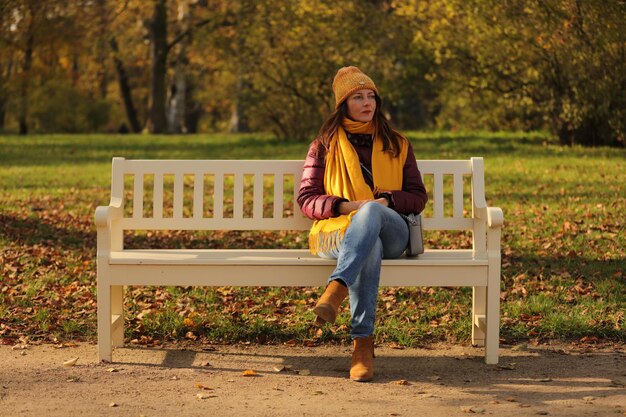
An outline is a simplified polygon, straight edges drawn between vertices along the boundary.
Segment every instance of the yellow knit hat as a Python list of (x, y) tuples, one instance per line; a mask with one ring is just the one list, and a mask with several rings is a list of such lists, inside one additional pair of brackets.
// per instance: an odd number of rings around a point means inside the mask
[(332, 86), (336, 101), (336, 110), (348, 96), (355, 91), (362, 89), (372, 89), (378, 96), (378, 91), (372, 79), (370, 78), (355, 66), (349, 66), (340, 68), (334, 78)]

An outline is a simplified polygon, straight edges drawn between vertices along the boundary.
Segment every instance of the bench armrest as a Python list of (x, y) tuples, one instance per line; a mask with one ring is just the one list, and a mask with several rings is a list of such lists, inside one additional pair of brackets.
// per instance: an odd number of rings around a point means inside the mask
[(498, 228), (502, 227), (504, 221), (503, 216), (503, 212), (501, 208), (497, 207), (487, 207), (487, 223), (489, 228)]
[(121, 203), (117, 204), (113, 200), (109, 206), (100, 206), (96, 208), (95, 215), (95, 221), (97, 232), (97, 256), (108, 256), (111, 250), (116, 250), (121, 249), (123, 245), (122, 232), (120, 228), (115, 226), (115, 221), (123, 217)]
[(116, 204), (117, 202), (112, 201), (110, 205), (106, 206), (100, 206), (96, 208), (95, 215), (95, 223), (97, 228), (109, 228), (112, 221), (122, 218), (122, 214), (121, 203)]
[(500, 207), (488, 207), (484, 206), (482, 207), (475, 207), (475, 211), (476, 217), (486, 222), (489, 228), (500, 228), (503, 224), (503, 213)]

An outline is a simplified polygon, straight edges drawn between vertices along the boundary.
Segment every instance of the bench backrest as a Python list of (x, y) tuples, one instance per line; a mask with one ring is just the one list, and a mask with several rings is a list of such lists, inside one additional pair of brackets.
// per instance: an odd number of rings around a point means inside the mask
[[(303, 160), (128, 160), (114, 157), (112, 169), (112, 203), (124, 208), (123, 218), (118, 221), (122, 230), (308, 230), (312, 222), (302, 215), (295, 201), (302, 173)], [(423, 214), (423, 224), (425, 230), (469, 230), (475, 228), (471, 213), (478, 207), (485, 207), (483, 158), (473, 158), (469, 160), (418, 160), (417, 163), (429, 194), (429, 202)]]

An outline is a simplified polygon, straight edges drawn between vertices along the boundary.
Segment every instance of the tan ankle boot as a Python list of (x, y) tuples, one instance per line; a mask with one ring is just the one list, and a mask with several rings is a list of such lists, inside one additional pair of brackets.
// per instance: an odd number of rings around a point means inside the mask
[(359, 382), (372, 381), (374, 372), (373, 368), (374, 348), (374, 337), (372, 336), (362, 338), (357, 338), (353, 339), (354, 349), (352, 356), (352, 363), (350, 371), (350, 379)]
[(313, 310), (317, 317), (316, 316), (315, 324), (321, 326), (328, 322), (333, 323), (335, 322), (338, 310), (341, 304), (348, 294), (348, 288), (342, 285), (338, 282), (334, 280), (329, 284)]

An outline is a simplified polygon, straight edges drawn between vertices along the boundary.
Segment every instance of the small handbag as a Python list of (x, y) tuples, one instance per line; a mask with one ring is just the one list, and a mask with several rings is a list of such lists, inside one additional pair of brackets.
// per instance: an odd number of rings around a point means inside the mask
[(423, 238), (421, 215), (412, 213), (407, 215), (399, 213), (406, 222), (409, 228), (409, 237), (407, 246), (406, 251), (406, 255), (410, 257), (414, 257), (424, 253)]

